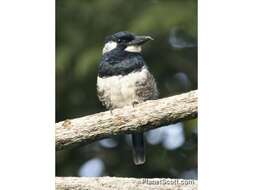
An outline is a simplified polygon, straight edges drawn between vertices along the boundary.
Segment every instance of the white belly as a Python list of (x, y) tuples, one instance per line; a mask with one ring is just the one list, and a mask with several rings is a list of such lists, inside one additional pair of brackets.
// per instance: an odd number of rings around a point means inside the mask
[(102, 102), (106, 105), (106, 107), (118, 108), (123, 107), (127, 105), (131, 105), (135, 102), (139, 103), (143, 101), (142, 97), (139, 97), (136, 92), (138, 87), (137, 83), (139, 82), (145, 81), (148, 79), (148, 75), (150, 75), (149, 71), (144, 67), (141, 71), (139, 71), (122, 76), (122, 75), (108, 77), (102, 78), (98, 77), (97, 80), (98, 95), (100, 91), (101, 96), (99, 97)]

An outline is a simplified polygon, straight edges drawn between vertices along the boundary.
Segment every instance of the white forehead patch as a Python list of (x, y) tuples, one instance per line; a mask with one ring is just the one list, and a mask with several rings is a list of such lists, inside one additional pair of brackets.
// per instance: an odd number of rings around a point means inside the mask
[(104, 47), (102, 52), (103, 54), (108, 52), (112, 50), (117, 47), (117, 43), (112, 41), (110, 41), (106, 43)]
[(142, 47), (138, 45), (130, 45), (132, 46), (127, 46), (127, 48), (125, 48), (125, 51), (132, 52), (141, 52), (142, 51)]

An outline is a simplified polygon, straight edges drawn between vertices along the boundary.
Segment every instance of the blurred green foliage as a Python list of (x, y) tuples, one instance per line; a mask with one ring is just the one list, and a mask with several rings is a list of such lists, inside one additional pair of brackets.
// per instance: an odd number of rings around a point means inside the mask
[[(143, 55), (157, 81), (160, 94), (160, 98), (192, 90), (197, 88), (197, 0), (191, 0), (78, 0), (56, 0), (56, 121), (87, 115), (105, 110), (101, 105), (96, 96), (96, 88), (97, 66), (100, 60), (105, 36), (121, 31), (128, 31), (140, 34), (152, 36), (155, 40), (145, 45), (143, 49)], [(161, 144), (147, 146), (147, 164), (138, 167), (133, 165), (131, 155), (131, 148), (126, 142), (124, 135), (113, 138), (119, 145), (113, 148), (106, 148), (97, 143), (71, 150), (56, 152), (56, 176), (77, 176), (81, 165), (90, 159), (97, 157), (103, 160), (105, 167), (103, 175), (146, 177), (182, 177), (185, 171), (196, 170), (197, 166), (197, 137), (196, 128), (198, 123), (194, 120), (184, 122), (184, 131), (185, 141), (183, 145), (176, 149), (172, 150), (165, 149)]]

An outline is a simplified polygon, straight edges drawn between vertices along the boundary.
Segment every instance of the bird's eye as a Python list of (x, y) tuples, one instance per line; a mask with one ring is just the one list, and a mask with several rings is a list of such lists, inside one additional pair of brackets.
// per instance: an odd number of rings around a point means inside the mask
[(119, 39), (116, 41), (120, 43), (120, 42), (123, 40)]

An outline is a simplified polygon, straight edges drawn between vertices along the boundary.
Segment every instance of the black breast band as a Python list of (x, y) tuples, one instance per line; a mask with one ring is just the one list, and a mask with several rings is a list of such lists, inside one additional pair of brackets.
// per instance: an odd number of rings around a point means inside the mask
[(145, 62), (140, 53), (135, 53), (123, 51), (117, 51), (111, 50), (113, 51), (104, 54), (102, 59), (99, 65), (98, 72), (99, 77), (103, 77), (121, 75), (126, 75), (129, 73), (141, 70), (141, 69), (145, 64)]

